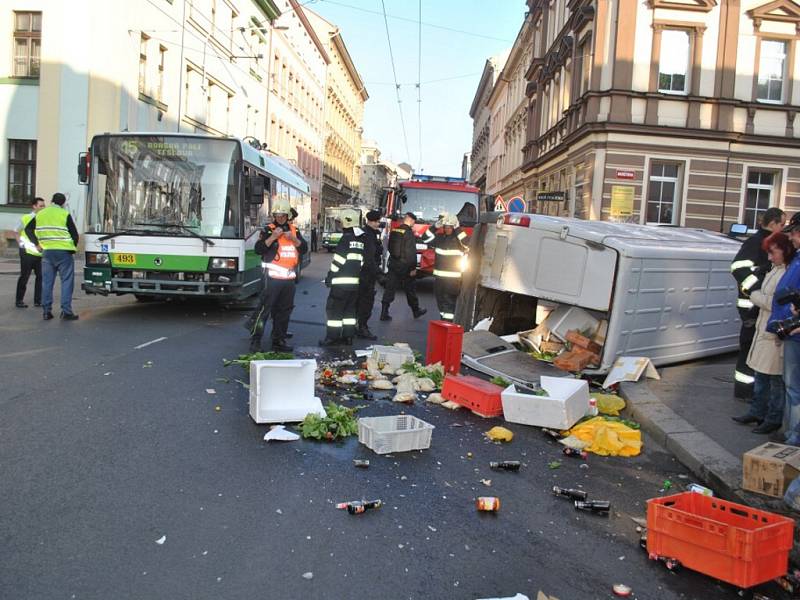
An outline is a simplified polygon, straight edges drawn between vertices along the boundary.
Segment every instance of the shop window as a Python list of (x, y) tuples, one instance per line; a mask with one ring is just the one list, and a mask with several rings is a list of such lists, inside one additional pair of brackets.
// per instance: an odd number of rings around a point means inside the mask
[(647, 224), (679, 225), (679, 212), (679, 182), (680, 165), (676, 163), (652, 162), (650, 169), (647, 198), (646, 215)]
[(776, 180), (776, 174), (770, 171), (750, 170), (748, 174), (743, 220), (749, 229), (754, 231), (759, 228), (759, 222), (762, 215), (772, 204), (774, 196)]

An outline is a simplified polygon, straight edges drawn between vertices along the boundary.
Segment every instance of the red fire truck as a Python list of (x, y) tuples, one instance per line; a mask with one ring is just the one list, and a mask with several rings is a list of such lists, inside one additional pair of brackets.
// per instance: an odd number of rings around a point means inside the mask
[(456, 215), (462, 227), (471, 235), (473, 227), (479, 219), (480, 205), (479, 201), (480, 195), (479, 188), (469, 185), (463, 178), (423, 175), (413, 175), (411, 179), (398, 182), (396, 187), (387, 189), (383, 197), (382, 210), (391, 222), (392, 227), (400, 225), (404, 213), (411, 212), (415, 214), (417, 219), (414, 231), (417, 238), (417, 257), (419, 270), (426, 274), (432, 274), (434, 259), (434, 250), (428, 248), (421, 238), (428, 229), (433, 227), (439, 216), (445, 213)]

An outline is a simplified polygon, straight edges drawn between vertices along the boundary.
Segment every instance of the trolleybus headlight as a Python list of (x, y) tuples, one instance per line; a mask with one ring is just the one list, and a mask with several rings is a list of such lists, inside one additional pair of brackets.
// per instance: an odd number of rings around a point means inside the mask
[(211, 261), (210, 268), (214, 270), (237, 270), (237, 258), (218, 258), (212, 258)]
[(110, 265), (110, 258), (108, 253), (104, 253), (86, 252), (86, 260), (87, 264), (94, 265)]

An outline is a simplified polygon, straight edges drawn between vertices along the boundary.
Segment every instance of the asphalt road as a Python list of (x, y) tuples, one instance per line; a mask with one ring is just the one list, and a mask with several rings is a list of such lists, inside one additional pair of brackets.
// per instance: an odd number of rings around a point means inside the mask
[[(469, 599), (544, 592), (561, 600), (611, 598), (615, 582), (632, 586), (636, 599), (737, 598), (735, 589), (689, 571), (672, 574), (641, 551), (632, 517), (645, 517), (645, 499), (658, 495), (664, 478), (685, 486), (684, 469), (668, 454), (647, 442), (644, 455), (632, 459), (591, 457), (585, 470), (536, 429), (512, 425), (514, 441), (502, 446), (487, 442), (482, 433), (500, 421), (422, 403), (409, 408), (383, 400), (371, 401), (362, 415), (396, 414), (404, 410), (436, 425), (430, 450), (379, 458), (352, 438), (340, 445), (303, 441), (268, 444), (261, 439), (268, 427), (255, 425), (248, 415), (248, 392), (233, 380), (245, 372), (221, 363), (248, 348), (242, 311), (206, 303), (180, 302), (141, 304), (131, 298), (75, 297), (80, 322), (42, 321), (38, 309), (13, 309), (14, 275), (0, 275), (0, 534), (0, 599), (192, 598)], [(291, 328), (298, 351), (320, 354), (315, 341), (323, 336), (324, 274), (329, 256), (318, 254), (299, 286)], [(413, 320), (402, 298), (397, 299), (389, 327), (373, 318), (374, 329), (385, 341), (406, 341), (423, 352), (427, 323)], [(610, 519), (580, 513), (548, 492), (555, 485), (588, 489), (592, 498), (612, 501)], [(354, 517), (333, 508), (336, 501), (382, 498), (385, 508)], [(480, 495), (499, 495), (503, 506), (498, 514), (476, 513), (474, 501)], [(519, 458), (525, 465), (519, 473), (491, 472), (487, 461)], [(430, 286), (424, 284), (423, 305), (436, 312)], [(369, 470), (354, 469), (352, 458), (370, 458)], [(560, 469), (547, 468), (552, 460), (562, 460)]]

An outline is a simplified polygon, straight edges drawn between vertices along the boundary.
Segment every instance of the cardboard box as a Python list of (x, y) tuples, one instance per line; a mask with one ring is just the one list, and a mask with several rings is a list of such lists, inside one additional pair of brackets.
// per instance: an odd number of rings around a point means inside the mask
[(793, 480), (800, 475), (800, 447), (768, 442), (745, 453), (743, 457), (743, 489), (769, 496), (781, 498), (784, 496), (786, 489)]
[(529, 393), (513, 384), (506, 388), (501, 394), (503, 414), (506, 421), (509, 422), (563, 430), (571, 427), (587, 413), (589, 406), (588, 382), (579, 379), (541, 376), (541, 388), (547, 392), (547, 396), (540, 396)]

